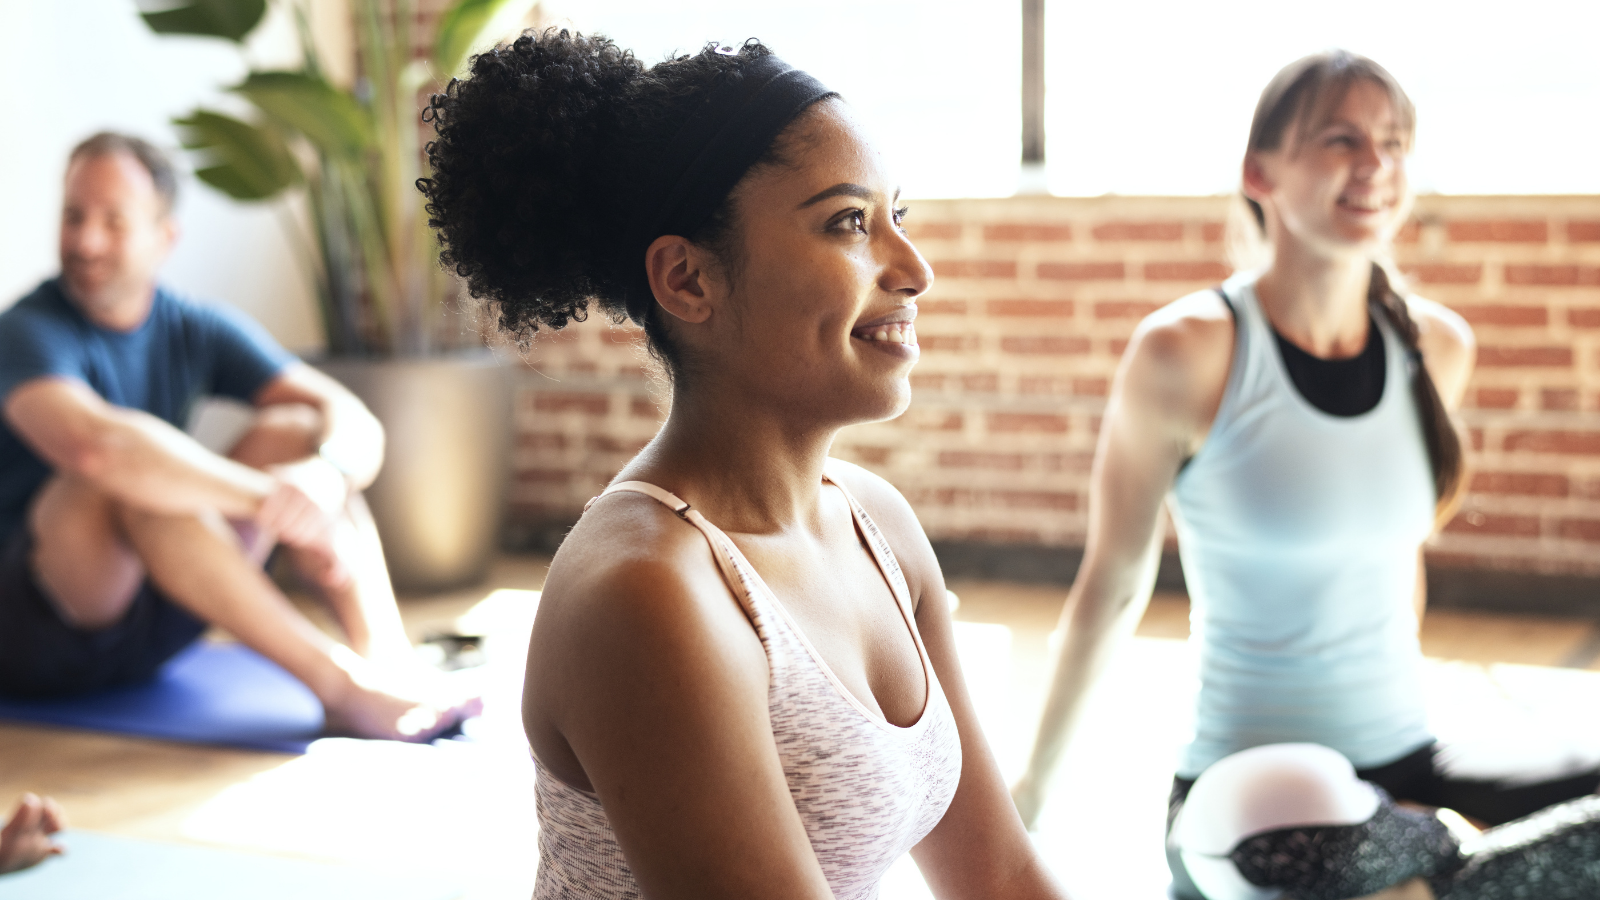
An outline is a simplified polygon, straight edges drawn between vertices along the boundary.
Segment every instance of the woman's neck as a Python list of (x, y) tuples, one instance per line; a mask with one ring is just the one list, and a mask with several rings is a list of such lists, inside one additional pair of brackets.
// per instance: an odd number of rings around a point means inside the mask
[(1366, 343), (1369, 318), (1367, 296), (1371, 278), (1372, 261), (1362, 253), (1327, 254), (1292, 240), (1276, 241), (1273, 262), (1256, 283), (1256, 293), (1274, 329), (1293, 343), (1319, 358), (1348, 358), (1359, 354)]
[(625, 477), (655, 482), (681, 496), (723, 529), (734, 533), (771, 534), (802, 526), (820, 534), (820, 492), (825, 462), (838, 426), (795, 429), (783, 414), (681, 393), (674, 397), (672, 411), (658, 435), (624, 472)]

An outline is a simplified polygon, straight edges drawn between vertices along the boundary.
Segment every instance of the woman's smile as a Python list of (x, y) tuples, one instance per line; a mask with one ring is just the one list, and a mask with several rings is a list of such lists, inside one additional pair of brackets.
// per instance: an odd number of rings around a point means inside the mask
[(920, 353), (914, 323), (918, 308), (913, 302), (892, 313), (878, 317), (855, 327), (850, 334), (852, 338), (870, 345), (875, 349), (903, 359), (918, 360)]
[(1387, 213), (1395, 207), (1397, 201), (1391, 197), (1381, 197), (1366, 193), (1348, 193), (1338, 198), (1338, 205), (1341, 209), (1362, 215)]

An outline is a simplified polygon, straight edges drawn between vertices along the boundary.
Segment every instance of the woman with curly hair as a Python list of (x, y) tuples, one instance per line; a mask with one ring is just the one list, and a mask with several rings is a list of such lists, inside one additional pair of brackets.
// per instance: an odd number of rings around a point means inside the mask
[(898, 416), (909, 404), (909, 372), (919, 356), (913, 320), (933, 274), (902, 231), (898, 192), (879, 153), (837, 96), (757, 43), (709, 47), (647, 68), (607, 39), (549, 30), (475, 57), (468, 77), (431, 100), (433, 177), (422, 184), (449, 265), (498, 313), (503, 329), (524, 337), (584, 318), (590, 306), (640, 325), (672, 384), (672, 410), (658, 434), (586, 511), (552, 562), (530, 644), (523, 717), (536, 765), (540, 840), (536, 898), (872, 898), (887, 868), (909, 850), (939, 897), (1062, 898), (1027, 838), (981, 733), (958, 666), (943, 575), (907, 502), (883, 480), (827, 456), (842, 426)]
[[(1462, 449), (1448, 411), (1465, 391), (1474, 356), (1472, 332), (1459, 316), (1437, 303), (1402, 293), (1386, 268), (1390, 240), (1409, 215), (1411, 194), (1404, 167), (1413, 136), (1414, 108), (1392, 75), (1370, 59), (1335, 50), (1289, 64), (1262, 91), (1241, 168), (1250, 231), (1272, 251), (1266, 266), (1178, 300), (1147, 317), (1130, 341), (1111, 392), (1094, 465), (1086, 557), (1062, 616), (1064, 638), (1029, 767), (1013, 792), (1030, 827), (1092, 684), (1116, 642), (1132, 631), (1149, 599), (1161, 546), (1160, 506), (1172, 509), (1190, 595), (1200, 680), (1192, 736), (1181, 752), (1171, 796), (1167, 850), (1177, 896), (1210, 900), (1332, 900), (1372, 894), (1476, 900), (1517, 897), (1575, 900), (1600, 896), (1600, 840), (1599, 755), (1524, 752), (1499, 759), (1434, 740), (1424, 708), (1417, 626), (1423, 603), (1420, 545), (1453, 509), (1462, 481)], [(1460, 845), (1440, 819), (1394, 801), (1449, 808), (1500, 827)]]

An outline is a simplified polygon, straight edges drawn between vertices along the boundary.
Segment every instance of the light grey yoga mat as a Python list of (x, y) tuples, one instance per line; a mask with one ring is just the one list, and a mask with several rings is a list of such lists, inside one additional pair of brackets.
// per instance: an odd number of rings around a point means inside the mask
[(26, 871), (0, 876), (0, 900), (255, 900), (457, 900), (462, 890), (450, 878), (427, 873), (381, 871), (367, 868), (269, 856), (190, 845), (131, 839), (85, 831), (66, 831), (57, 837), (68, 851)]

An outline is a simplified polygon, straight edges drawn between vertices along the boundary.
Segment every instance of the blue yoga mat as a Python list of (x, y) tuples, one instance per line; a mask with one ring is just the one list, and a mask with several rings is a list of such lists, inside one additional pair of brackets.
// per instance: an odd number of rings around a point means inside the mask
[(194, 743), (213, 744), (288, 753), (302, 753), (323, 731), (323, 714), (320, 704), (309, 690), (280, 667), (242, 645), (199, 642), (172, 658), (153, 682), (67, 698), (13, 699), (0, 697), (0, 718)]
[(453, 900), (461, 895), (461, 888), (450, 879), (431, 873), (398, 872), (261, 855), (196, 846), (130, 839), (83, 831), (67, 831), (57, 837), (68, 853), (21, 872), (0, 876), (0, 896), (8, 900), (284, 900)]

